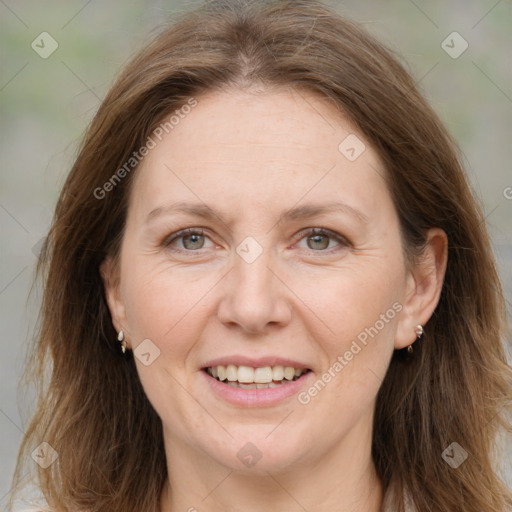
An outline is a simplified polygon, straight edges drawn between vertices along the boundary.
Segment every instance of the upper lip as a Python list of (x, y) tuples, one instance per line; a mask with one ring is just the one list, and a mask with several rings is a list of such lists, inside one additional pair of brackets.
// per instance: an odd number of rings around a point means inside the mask
[(276, 356), (268, 356), (257, 358), (253, 358), (239, 355), (220, 357), (206, 362), (203, 366), (203, 368), (215, 367), (221, 365), (226, 366), (230, 364), (237, 366), (246, 366), (255, 368), (259, 368), (269, 366), (275, 366), (292, 367), (298, 369), (311, 369), (308, 365), (294, 360)]

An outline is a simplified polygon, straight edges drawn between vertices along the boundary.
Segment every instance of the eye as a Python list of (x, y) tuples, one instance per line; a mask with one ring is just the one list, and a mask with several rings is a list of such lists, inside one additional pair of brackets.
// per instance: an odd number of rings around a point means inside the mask
[(172, 247), (179, 251), (196, 251), (205, 248), (205, 242), (210, 239), (204, 234), (203, 229), (192, 228), (188, 228), (173, 234), (162, 243), (166, 247)]
[[(169, 247), (178, 252), (194, 252), (213, 247), (213, 243), (201, 228), (188, 228), (174, 233), (164, 240), (162, 246)], [(329, 252), (333, 249), (341, 247), (346, 247), (350, 245), (346, 238), (336, 232), (323, 228), (312, 228), (302, 232), (299, 236), (299, 243), (306, 241), (307, 246), (306, 248), (314, 252)], [(208, 240), (211, 245), (206, 245)]]
[(306, 241), (307, 249), (317, 252), (325, 252), (329, 251), (337, 246), (347, 247), (349, 243), (343, 236), (330, 230), (322, 228), (313, 228), (301, 233), (302, 237), (298, 242)]

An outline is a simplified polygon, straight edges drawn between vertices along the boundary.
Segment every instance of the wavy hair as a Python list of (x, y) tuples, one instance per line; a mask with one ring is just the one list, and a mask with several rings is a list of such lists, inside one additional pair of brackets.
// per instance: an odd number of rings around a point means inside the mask
[[(136, 55), (119, 75), (90, 124), (57, 203), (53, 220), (36, 269), (45, 286), (40, 318), (26, 374), (40, 392), (37, 407), (21, 445), (14, 480), (19, 489), (24, 466), (34, 448), (45, 440), (58, 452), (58, 458), (48, 469), (37, 468), (36, 482), (53, 512), (84, 510), (103, 512), (158, 512), (160, 494), (167, 474), (161, 421), (147, 399), (137, 374), (132, 353), (121, 356), (106, 300), (99, 265), (109, 255), (118, 258), (125, 223), (130, 187), (138, 167), (134, 164), (105, 194), (98, 192), (146, 142), (161, 120), (207, 91), (254, 86), (301, 88), (327, 99), (357, 126), (385, 163), (387, 184), (398, 214), (405, 248), (411, 260), (420, 255), (428, 228), (441, 227), (449, 237), (448, 264), (440, 301), (412, 358), (406, 358), (401, 351), (395, 352), (378, 395), (374, 420), (372, 456), (383, 486), (395, 496), (392, 511), (404, 511), (402, 490), (407, 489), (418, 512), (502, 512), (512, 504), (512, 496), (497, 474), (496, 434), (503, 428), (510, 431), (511, 370), (504, 354), (505, 306), (483, 216), (465, 177), (458, 148), (397, 57), (362, 28), (318, 1), (300, 0), (264, 1), (212, 1), (179, 16)], [(455, 440), (470, 454), (461, 466), (454, 470), (441, 457), (442, 452)]]

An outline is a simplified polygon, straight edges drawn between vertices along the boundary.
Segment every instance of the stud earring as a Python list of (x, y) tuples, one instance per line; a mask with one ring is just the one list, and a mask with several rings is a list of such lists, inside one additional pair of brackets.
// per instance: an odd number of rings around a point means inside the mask
[[(417, 337), (416, 340), (420, 339), (422, 336), (424, 332), (423, 326), (420, 324), (418, 324), (415, 328), (415, 332)], [(413, 349), (412, 344), (407, 347), (407, 350), (410, 355), (411, 354), (413, 353)]]
[(123, 330), (120, 330), (118, 334), (118, 341), (121, 342), (121, 349), (123, 354), (125, 354), (126, 350), (126, 346), (127, 346)]

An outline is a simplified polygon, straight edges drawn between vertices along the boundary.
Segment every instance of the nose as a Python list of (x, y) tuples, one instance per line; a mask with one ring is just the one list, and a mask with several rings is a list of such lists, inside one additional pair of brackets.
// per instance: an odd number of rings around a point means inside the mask
[(256, 334), (267, 334), (272, 328), (283, 327), (290, 322), (292, 314), (291, 304), (288, 297), (289, 291), (283, 281), (277, 277), (274, 271), (270, 252), (265, 250), (256, 260), (249, 263), (236, 254), (232, 270), (226, 277), (217, 314), (220, 321), (232, 328), (236, 326), (247, 333)]

